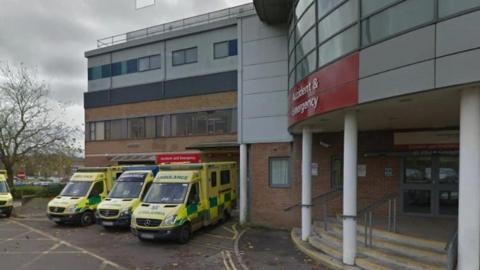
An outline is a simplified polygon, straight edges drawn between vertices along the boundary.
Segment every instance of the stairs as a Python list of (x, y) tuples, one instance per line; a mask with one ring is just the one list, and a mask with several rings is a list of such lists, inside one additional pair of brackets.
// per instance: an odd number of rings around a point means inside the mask
[[(357, 268), (347, 267), (342, 264), (342, 226), (334, 222), (328, 224), (328, 232), (323, 229), (323, 223), (315, 222), (313, 228), (313, 232), (307, 242), (301, 241), (299, 228), (292, 230), (292, 238), (295, 244), (305, 253), (329, 267), (333, 269), (373, 269), (378, 270), (382, 269), (430, 270), (437, 270), (446, 269), (447, 261), (447, 255), (444, 249), (446, 243), (397, 234), (377, 229), (373, 229), (373, 247), (366, 247), (364, 243), (364, 226), (357, 226), (357, 257), (355, 263)], [(328, 264), (323, 260), (328, 257)]]

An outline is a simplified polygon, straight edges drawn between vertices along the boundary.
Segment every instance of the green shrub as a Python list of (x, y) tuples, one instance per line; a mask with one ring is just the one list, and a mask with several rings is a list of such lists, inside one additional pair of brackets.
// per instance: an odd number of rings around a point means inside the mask
[(53, 197), (58, 195), (61, 191), (65, 185), (63, 184), (53, 184), (55, 185), (43, 186), (18, 186), (11, 189), (12, 196), (16, 199), (20, 199), (24, 196), (43, 197)]

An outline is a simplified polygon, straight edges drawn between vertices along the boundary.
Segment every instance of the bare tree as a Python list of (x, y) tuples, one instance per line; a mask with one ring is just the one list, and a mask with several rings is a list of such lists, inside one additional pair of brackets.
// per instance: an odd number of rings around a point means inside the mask
[(49, 91), (48, 87), (44, 82), (37, 79), (36, 73), (22, 64), (15, 66), (11, 66), (7, 64), (0, 64), (0, 159), (8, 173), (8, 182), (12, 186), (15, 171), (18, 164), (28, 156), (35, 153), (51, 153), (63, 148), (71, 143), (73, 133), (73, 129), (69, 127), (58, 119), (58, 115), (54, 115), (52, 106), (49, 103), (48, 95)]

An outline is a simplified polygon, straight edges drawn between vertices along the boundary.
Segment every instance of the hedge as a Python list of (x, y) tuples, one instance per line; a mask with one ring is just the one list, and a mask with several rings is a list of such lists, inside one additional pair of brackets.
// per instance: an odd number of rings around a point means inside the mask
[(12, 196), (17, 199), (22, 198), (22, 196), (43, 197), (53, 197), (57, 196), (61, 192), (65, 185), (63, 184), (52, 184), (54, 185), (42, 186), (18, 186), (11, 189)]

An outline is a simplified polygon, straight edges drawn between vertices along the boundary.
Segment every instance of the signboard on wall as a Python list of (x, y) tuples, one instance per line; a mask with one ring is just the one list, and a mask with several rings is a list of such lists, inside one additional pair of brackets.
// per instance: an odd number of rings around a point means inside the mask
[(157, 164), (166, 163), (199, 163), (201, 160), (200, 153), (174, 153), (172, 154), (159, 154), (156, 156), (156, 160)]
[(425, 131), (403, 132), (398, 132), (394, 133), (394, 145), (397, 150), (429, 150), (458, 149), (459, 145), (459, 130), (440, 130), (438, 131)]
[(358, 53), (355, 53), (336, 62), (313, 73), (295, 85), (289, 92), (289, 126), (315, 115), (338, 109), (356, 105), (358, 101), (359, 58)]

